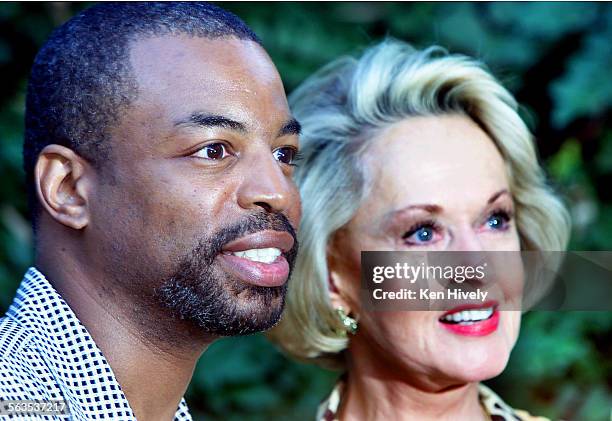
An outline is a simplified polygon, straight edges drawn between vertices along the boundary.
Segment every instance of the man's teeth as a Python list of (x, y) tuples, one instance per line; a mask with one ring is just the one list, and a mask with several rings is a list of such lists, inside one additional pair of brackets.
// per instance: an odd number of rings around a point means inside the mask
[(271, 263), (275, 261), (281, 254), (281, 250), (277, 248), (263, 248), (259, 249), (251, 249), (242, 251), (234, 252), (232, 254), (239, 257), (248, 259), (253, 261), (265, 263)]
[(467, 310), (447, 315), (441, 319), (446, 322), (457, 323), (470, 323), (477, 322), (488, 319), (493, 315), (494, 310), (493, 306), (488, 308), (475, 310)]

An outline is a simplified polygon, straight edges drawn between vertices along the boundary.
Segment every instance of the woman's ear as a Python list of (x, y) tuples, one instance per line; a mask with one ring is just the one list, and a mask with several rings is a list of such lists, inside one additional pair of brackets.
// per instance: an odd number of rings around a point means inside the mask
[(89, 222), (89, 213), (87, 203), (89, 185), (86, 175), (87, 163), (71, 149), (60, 145), (52, 144), (46, 146), (40, 153), (35, 166), (34, 179), (39, 202), (46, 212), (55, 220), (68, 227), (79, 230), (85, 227)]
[(351, 296), (350, 288), (355, 280), (348, 276), (348, 272), (344, 266), (345, 263), (341, 257), (336, 254), (335, 240), (332, 240), (327, 250), (327, 261), (329, 274), (328, 281), (329, 294), (332, 307), (335, 309), (342, 307), (347, 315), (352, 313), (355, 310)]
[(328, 281), (329, 287), (329, 292), (331, 304), (334, 309), (343, 308), (346, 314), (350, 314), (352, 310), (351, 306), (340, 291), (342, 290), (336, 286), (343, 283), (338, 273), (330, 270)]

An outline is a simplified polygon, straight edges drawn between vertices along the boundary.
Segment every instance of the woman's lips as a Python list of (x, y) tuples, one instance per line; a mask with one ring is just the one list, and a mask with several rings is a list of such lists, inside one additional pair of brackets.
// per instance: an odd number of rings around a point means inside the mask
[(257, 286), (274, 287), (283, 285), (287, 280), (289, 273), (289, 265), (282, 253), (288, 252), (293, 247), (294, 239), (288, 232), (265, 230), (250, 234), (230, 242), (223, 247), (222, 253), (218, 255), (220, 264), (227, 273), (243, 281)]
[(489, 302), (481, 305), (467, 305), (457, 307), (443, 314), (438, 321), (444, 328), (453, 333), (466, 336), (484, 336), (492, 333), (498, 328), (500, 315), (497, 302)]

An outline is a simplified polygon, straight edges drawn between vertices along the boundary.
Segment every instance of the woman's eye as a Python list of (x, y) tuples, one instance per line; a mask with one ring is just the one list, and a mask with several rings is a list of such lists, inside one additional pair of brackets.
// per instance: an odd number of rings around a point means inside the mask
[(296, 148), (292, 147), (281, 147), (273, 151), (273, 155), (276, 160), (282, 163), (289, 165), (294, 165), (296, 158), (298, 153)]
[(405, 233), (402, 237), (407, 243), (412, 244), (423, 244), (428, 243), (432, 241), (435, 235), (435, 227), (431, 225), (422, 225), (422, 226), (412, 229)]
[(216, 160), (220, 160), (226, 157), (228, 153), (225, 146), (221, 143), (216, 143), (207, 145), (195, 153), (194, 155), (205, 159)]
[(506, 212), (498, 211), (490, 215), (486, 222), (489, 228), (496, 230), (502, 230), (506, 229), (510, 220), (510, 216)]

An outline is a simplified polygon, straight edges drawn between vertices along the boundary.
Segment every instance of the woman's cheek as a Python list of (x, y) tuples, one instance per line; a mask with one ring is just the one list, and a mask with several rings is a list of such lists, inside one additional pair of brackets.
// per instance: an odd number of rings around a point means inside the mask
[(504, 311), (504, 317), (505, 321), (504, 323), (506, 336), (508, 340), (510, 348), (513, 348), (517, 340), (520, 331), (521, 313), (520, 311)]

